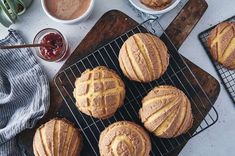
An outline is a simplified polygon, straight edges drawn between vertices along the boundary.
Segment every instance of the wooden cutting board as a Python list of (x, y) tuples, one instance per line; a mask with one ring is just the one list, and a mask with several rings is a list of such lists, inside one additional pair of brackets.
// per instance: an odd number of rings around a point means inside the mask
[[(139, 24), (128, 16), (121, 12), (116, 10), (112, 10), (104, 14), (83, 40), (80, 44), (75, 50), (60, 70), (64, 69), (70, 65), (74, 63), (81, 58), (92, 52), (100, 46), (106, 43), (135, 26)], [(173, 21), (166, 30), (166, 32), (169, 36), (177, 48), (179, 48), (202, 16), (207, 8), (207, 3), (203, 0), (189, 0), (188, 2)], [(219, 95), (220, 87), (218, 81), (206, 72), (191, 62), (189, 60), (185, 59), (197, 78), (213, 104)], [(55, 117), (57, 112), (61, 105), (63, 106), (64, 102), (58, 91), (55, 86), (53, 81), (50, 82), (51, 86), (51, 104), (50, 109), (46, 116), (38, 123), (36, 127), (47, 121), (51, 118)], [(19, 135), (21, 143), (28, 148), (28, 152), (32, 154), (32, 140), (35, 130), (27, 130)], [(180, 152), (183, 147), (183, 145), (172, 152), (170, 155), (176, 155)], [(210, 104), (206, 103), (206, 111), (209, 111), (211, 108)]]

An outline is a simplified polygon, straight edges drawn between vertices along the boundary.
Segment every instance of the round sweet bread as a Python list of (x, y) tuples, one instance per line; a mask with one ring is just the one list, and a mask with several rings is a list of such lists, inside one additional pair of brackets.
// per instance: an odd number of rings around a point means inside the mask
[(170, 5), (170, 3), (173, 1), (171, 0), (140, 0), (141, 2), (142, 3), (148, 7), (158, 10), (164, 9), (165, 8)]
[(176, 137), (182, 134), (187, 132), (192, 126), (193, 122), (193, 118), (190, 101), (184, 93), (180, 90), (172, 86), (158, 86), (152, 90), (143, 98), (142, 103), (142, 107), (139, 111), (140, 118), (145, 127), (151, 132), (153, 132), (156, 136), (164, 138), (169, 138)]
[(131, 122), (125, 121), (119, 121), (109, 126), (102, 132), (100, 136), (99, 143), (100, 156), (149, 156), (151, 149), (151, 143), (150, 139), (148, 135), (143, 128), (136, 124)]
[(163, 42), (157, 37), (148, 33), (138, 33), (128, 38), (122, 46), (120, 50), (119, 57), (119, 63), (122, 70), (125, 76), (132, 80), (140, 82), (149, 82), (159, 78), (159, 77), (163, 75), (167, 68), (169, 64), (169, 56), (167, 48)]
[(211, 32), (208, 38), (208, 46), (210, 50), (211, 56), (217, 61), (224, 66), (230, 69), (235, 69), (235, 23), (223, 22), (215, 27)]
[(33, 141), (33, 147), (34, 155), (37, 156), (48, 156), (52, 155), (69, 156), (79, 156), (83, 145), (82, 140), (82, 138), (78, 129), (73, 126), (70, 122), (64, 119), (53, 119), (39, 127), (36, 131)]
[(105, 119), (111, 117), (117, 110), (117, 109), (123, 105), (125, 96), (125, 87), (123, 82), (121, 79), (114, 71), (103, 66), (99, 66), (93, 69), (88, 69), (84, 72), (82, 74), (76, 81), (75, 84), (75, 88), (73, 94), (76, 100), (76, 105), (79, 110), (84, 113), (91, 116), (96, 117), (94, 118)]

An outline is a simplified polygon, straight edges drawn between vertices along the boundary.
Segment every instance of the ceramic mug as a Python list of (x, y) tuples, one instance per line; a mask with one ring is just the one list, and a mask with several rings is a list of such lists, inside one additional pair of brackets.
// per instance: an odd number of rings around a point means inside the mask
[(8, 0), (4, 1), (0, 1), (0, 22), (3, 26), (8, 27), (13, 23), (16, 21), (17, 17), (18, 16), (24, 13), (28, 7), (29, 7), (32, 2), (32, 0)]

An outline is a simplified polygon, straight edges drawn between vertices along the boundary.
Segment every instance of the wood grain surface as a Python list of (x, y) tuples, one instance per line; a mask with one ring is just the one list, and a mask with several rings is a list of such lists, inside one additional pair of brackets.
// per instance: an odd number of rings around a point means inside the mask
[[(121, 12), (116, 10), (112, 10), (104, 14), (96, 24), (82, 41), (69, 58), (60, 70), (60, 71), (77, 61), (84, 56), (92, 52), (100, 46), (106, 43), (135, 26), (139, 24), (138, 23), (126, 15)], [(167, 33), (172, 40), (173, 44), (174, 43), (178, 49), (192, 30), (201, 17), (205, 11), (207, 7), (207, 3), (203, 0), (190, 0), (184, 7), (173, 21), (166, 30)], [(56, 116), (56, 113), (62, 104), (64, 108), (64, 104), (63, 100), (55, 86), (53, 81), (50, 82), (51, 90), (51, 105), (49, 111), (45, 117), (41, 120), (33, 130), (27, 130), (19, 135), (19, 141), (22, 142), (22, 146), (28, 149), (26, 152), (30, 155), (32, 154), (32, 139), (36, 128), (50, 119)], [(218, 81), (206, 72), (201, 69), (188, 60), (186, 58), (185, 60), (197, 78), (199, 82), (202, 86), (212, 103), (214, 103), (217, 98), (220, 91), (220, 87)], [(184, 145), (183, 145), (172, 152), (170, 155), (176, 155), (180, 152)], [(211, 109), (211, 105), (205, 100), (206, 109), (202, 108), (207, 112)], [(197, 86), (197, 82), (193, 78), (188, 75), (189, 79), (191, 79), (193, 85)], [(162, 39), (164, 40), (164, 36)], [(199, 95), (203, 93), (199, 93)]]

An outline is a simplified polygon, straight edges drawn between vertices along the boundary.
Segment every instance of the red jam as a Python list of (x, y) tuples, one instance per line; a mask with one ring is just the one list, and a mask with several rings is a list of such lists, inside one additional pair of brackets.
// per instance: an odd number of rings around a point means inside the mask
[(41, 56), (42, 55), (45, 59), (50, 60), (54, 60), (58, 59), (58, 57), (62, 55), (63, 49), (63, 39), (61, 35), (57, 33), (49, 33), (43, 37), (41, 41), (41, 44), (51, 45), (52, 46), (40, 47)]

